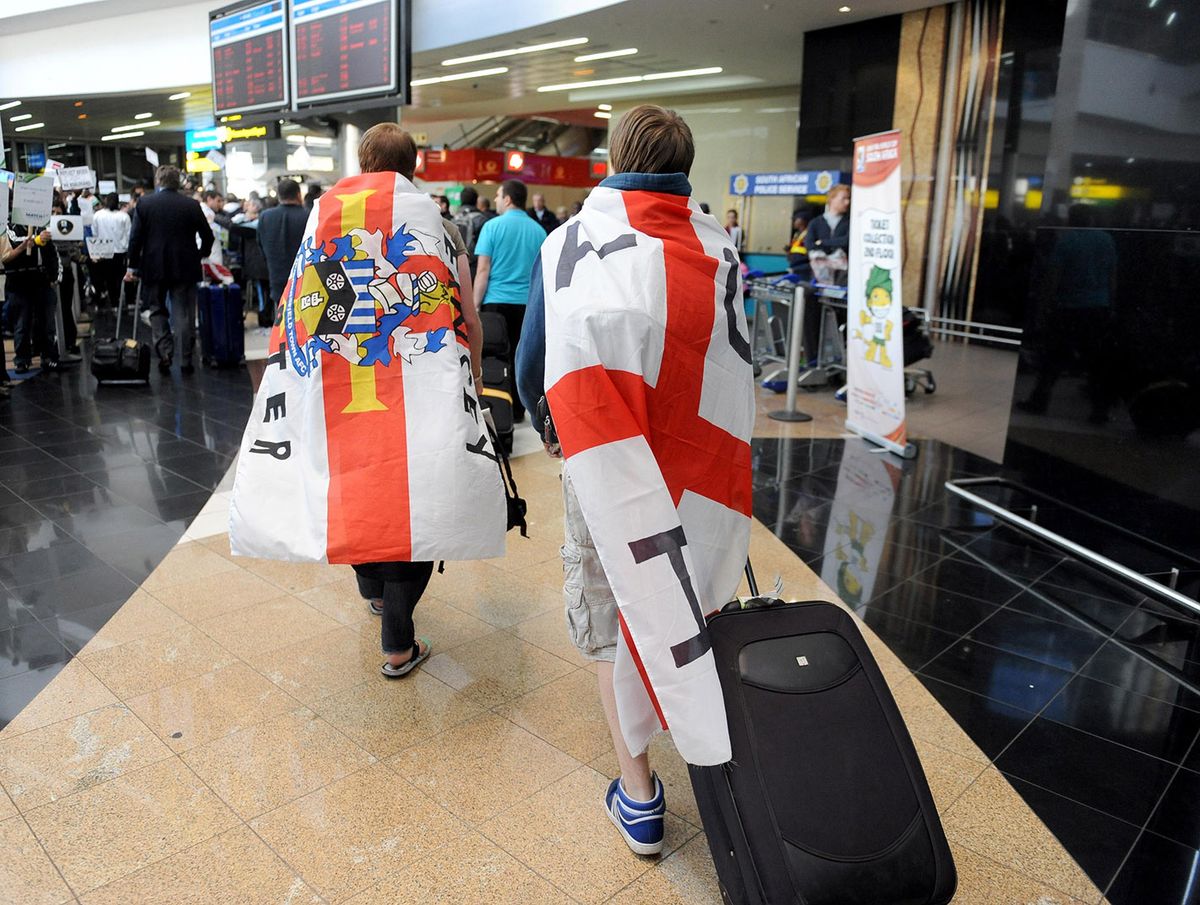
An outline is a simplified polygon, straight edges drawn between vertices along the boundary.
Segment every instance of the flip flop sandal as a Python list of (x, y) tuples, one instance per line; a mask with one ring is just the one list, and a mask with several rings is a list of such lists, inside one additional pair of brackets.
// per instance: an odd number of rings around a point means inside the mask
[(383, 608), (383, 604), (382, 600), (370, 599), (366, 602), (368, 602), (369, 609), (372, 614), (378, 616), (382, 616), (384, 611)]
[[(431, 643), (426, 639), (421, 639), (413, 644), (413, 653), (410, 659), (404, 663), (393, 667), (386, 659), (381, 667), (382, 674), (389, 678), (401, 678), (412, 671), (429, 657), (431, 652)], [(421, 651), (421, 644), (424, 644), (424, 652)]]

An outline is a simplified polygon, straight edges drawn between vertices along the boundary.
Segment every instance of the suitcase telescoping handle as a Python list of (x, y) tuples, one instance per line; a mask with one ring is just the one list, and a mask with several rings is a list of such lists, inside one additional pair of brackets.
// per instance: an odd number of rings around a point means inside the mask
[(748, 556), (745, 567), (745, 573), (747, 580), (748, 588), (752, 597), (758, 597), (759, 593), (751, 562)]

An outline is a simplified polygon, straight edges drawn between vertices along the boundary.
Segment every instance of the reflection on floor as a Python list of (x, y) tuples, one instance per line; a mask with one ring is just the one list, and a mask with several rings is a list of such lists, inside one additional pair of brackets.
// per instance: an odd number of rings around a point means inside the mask
[[(953, 716), (1113, 903), (1183, 902), (1196, 893), (1200, 835), (1200, 624), (948, 499), (941, 484), (950, 477), (993, 474), (995, 465), (951, 447), (928, 440), (914, 463), (882, 458), (859, 441), (755, 441), (755, 513), (824, 578), (918, 677), (923, 688)], [(947, 814), (950, 833), (965, 828), (957, 806)]]

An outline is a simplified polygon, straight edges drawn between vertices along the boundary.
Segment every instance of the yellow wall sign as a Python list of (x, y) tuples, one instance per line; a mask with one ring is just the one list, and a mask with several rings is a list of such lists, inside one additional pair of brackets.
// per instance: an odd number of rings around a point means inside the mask
[(212, 161), (197, 152), (187, 152), (185, 167), (186, 171), (192, 173), (215, 172), (220, 171), (220, 167)]
[(217, 128), (217, 134), (222, 143), (241, 140), (261, 139), (268, 137), (268, 130), (266, 125), (255, 125), (239, 128), (235, 127), (221, 126)]

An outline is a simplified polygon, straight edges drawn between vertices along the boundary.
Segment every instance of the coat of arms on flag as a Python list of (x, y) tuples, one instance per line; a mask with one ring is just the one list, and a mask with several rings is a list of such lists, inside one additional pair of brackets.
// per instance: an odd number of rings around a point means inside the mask
[(231, 509), (231, 547), (236, 554), (303, 561), (366, 562), (474, 559), (503, 555), (506, 521), (504, 491), (473, 383), (454, 260), (435, 204), (396, 173), (373, 173), (342, 179), (315, 203), (269, 339), (267, 367), (241, 447)]
[(683, 195), (598, 187), (569, 225), (550, 234), (542, 250), (546, 319), (546, 392), (573, 488), (620, 610), (620, 631), (614, 679), (620, 726), (631, 753), (642, 752), (655, 732), (669, 729), (680, 753), (690, 764), (709, 765), (727, 762), (731, 753), (723, 701), (704, 618), (736, 593), (748, 549), (751, 511), (750, 439), (754, 419), (753, 380), (736, 249), (716, 221)]

